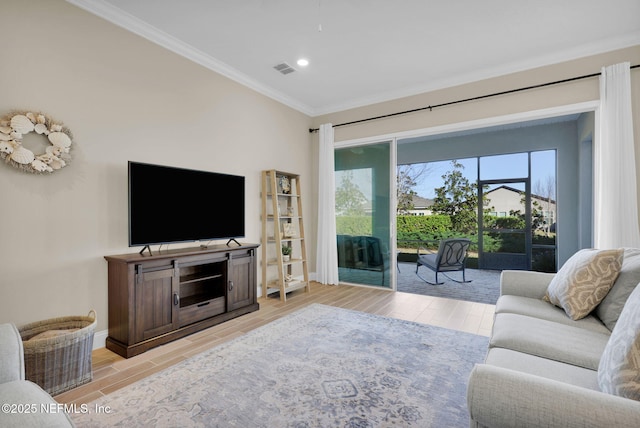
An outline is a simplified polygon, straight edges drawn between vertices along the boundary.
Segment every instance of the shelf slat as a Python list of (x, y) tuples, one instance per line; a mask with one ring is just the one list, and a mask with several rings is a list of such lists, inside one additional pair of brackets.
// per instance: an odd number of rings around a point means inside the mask
[(180, 277), (180, 284), (185, 284), (193, 282), (198, 282), (203, 281), (220, 278), (224, 276), (221, 274), (215, 274), (207, 276), (200, 276), (199, 272), (194, 274), (187, 275)]

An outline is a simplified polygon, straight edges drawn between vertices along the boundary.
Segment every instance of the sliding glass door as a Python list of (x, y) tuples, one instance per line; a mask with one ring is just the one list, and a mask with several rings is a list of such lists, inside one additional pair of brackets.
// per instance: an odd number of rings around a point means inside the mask
[(393, 249), (391, 237), (394, 218), (391, 210), (393, 181), (392, 166), (392, 141), (375, 144), (336, 148), (335, 153), (335, 175), (336, 223), (339, 275), (340, 282), (391, 288), (393, 283), (393, 265), (395, 261), (391, 256)]

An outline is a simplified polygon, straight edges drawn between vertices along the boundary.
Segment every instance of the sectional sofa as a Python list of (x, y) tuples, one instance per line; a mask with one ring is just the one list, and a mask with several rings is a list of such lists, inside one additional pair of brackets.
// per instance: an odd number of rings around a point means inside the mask
[(619, 259), (611, 252), (597, 264), (592, 261), (600, 251), (583, 249), (570, 259), (557, 274), (520, 271), (503, 271), (501, 277), (501, 294), (496, 304), (494, 325), (485, 362), (474, 366), (468, 382), (467, 401), (471, 427), (640, 427), (640, 316), (640, 249), (619, 249)]

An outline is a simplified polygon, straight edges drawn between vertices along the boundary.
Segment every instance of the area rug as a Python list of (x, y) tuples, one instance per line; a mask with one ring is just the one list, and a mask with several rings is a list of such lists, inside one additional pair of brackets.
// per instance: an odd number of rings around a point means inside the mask
[[(139, 427), (321, 427), (460, 427), (469, 425), (466, 403), (466, 383), (473, 365), (484, 359), (488, 341), (486, 337), (319, 304), (313, 304), (106, 396), (88, 405), (89, 413), (72, 415), (77, 427)], [(96, 415), (95, 409), (109, 409)]]

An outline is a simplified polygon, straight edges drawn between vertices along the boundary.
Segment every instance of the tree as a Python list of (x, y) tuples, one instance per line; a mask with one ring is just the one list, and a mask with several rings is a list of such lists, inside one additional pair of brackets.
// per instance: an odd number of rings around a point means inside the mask
[(397, 167), (397, 211), (400, 215), (406, 213), (414, 208), (413, 198), (418, 193), (413, 190), (417, 184), (418, 185), (423, 178), (428, 175), (431, 169), (428, 163), (420, 163), (422, 164), (399, 165)]
[[(472, 232), (477, 230), (477, 219), (478, 203), (477, 184), (469, 181), (462, 173), (464, 166), (456, 160), (451, 160), (452, 169), (442, 176), (444, 181), (443, 186), (435, 189), (436, 195), (434, 202), (431, 208), (434, 213), (446, 214), (450, 216), (453, 228), (456, 231), (465, 233)], [(489, 209), (484, 210), (489, 212)]]
[(336, 214), (345, 216), (364, 215), (365, 211), (364, 206), (367, 201), (366, 197), (359, 188), (353, 181), (353, 171), (344, 171), (341, 175), (341, 185), (336, 189), (335, 196)]
[[(544, 216), (539, 203), (533, 196), (531, 199), (531, 230), (534, 231), (542, 228), (544, 224)], [(509, 210), (509, 216), (519, 218), (525, 221), (525, 214), (526, 210)], [(526, 206), (526, 195), (523, 191), (521, 194), (520, 204), (524, 207)]]
[(548, 175), (544, 181), (540, 180), (536, 181), (533, 192), (543, 200), (539, 203), (539, 207), (542, 212), (543, 220), (541, 226), (547, 236), (548, 236), (551, 229), (552, 224), (555, 219), (552, 219), (550, 215), (555, 198), (555, 193), (556, 185), (555, 176)]

